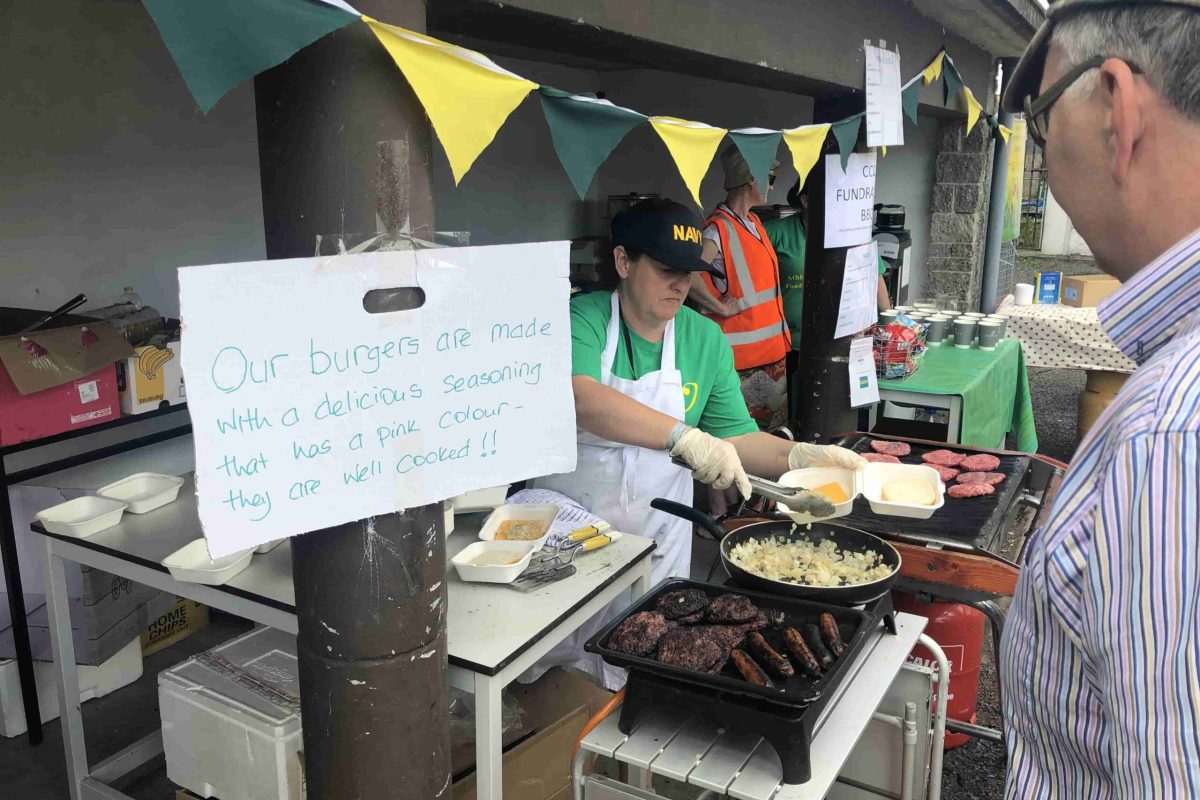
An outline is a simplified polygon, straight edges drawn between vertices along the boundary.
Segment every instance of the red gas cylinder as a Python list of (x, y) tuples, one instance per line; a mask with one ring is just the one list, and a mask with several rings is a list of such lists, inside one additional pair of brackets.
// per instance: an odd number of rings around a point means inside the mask
[[(892, 598), (896, 610), (925, 617), (929, 620), (924, 632), (940, 645), (950, 665), (950, 679), (947, 712), (948, 718), (971, 723), (976, 723), (976, 709), (985, 623), (986, 619), (983, 613), (966, 605), (942, 602), (921, 602), (915, 595), (893, 591)], [(938, 664), (925, 646), (918, 645), (908, 657), (907, 662), (936, 669)], [(970, 741), (969, 736), (947, 732), (944, 745), (948, 749), (963, 745)]]

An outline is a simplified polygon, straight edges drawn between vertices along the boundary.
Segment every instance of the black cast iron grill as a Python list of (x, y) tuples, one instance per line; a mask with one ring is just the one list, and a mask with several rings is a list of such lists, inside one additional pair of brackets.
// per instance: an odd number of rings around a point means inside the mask
[[(809, 752), (814, 725), (842, 682), (854, 671), (852, 666), (880, 626), (895, 634), (895, 624), (890, 595), (886, 595), (866, 607), (852, 608), (682, 579), (666, 579), (587, 642), (584, 649), (600, 655), (610, 664), (630, 669), (618, 728), (628, 735), (641, 723), (663, 711), (688, 708), (712, 718), (720, 726), (760, 735), (776, 749), (781, 761), (784, 784), (805, 783), (811, 776)], [(747, 596), (768, 616), (773, 626), (762, 634), (777, 651), (785, 653), (780, 632), (783, 625), (799, 628), (806, 622), (816, 623), (821, 613), (831, 613), (837, 621), (847, 649), (826, 674), (816, 681), (800, 673), (785, 681), (772, 677), (774, 688), (756, 687), (743, 680), (730, 661), (718, 675), (709, 675), (666, 665), (650, 657), (637, 657), (604, 647), (612, 631), (627, 617), (639, 612), (654, 610), (660, 594), (687, 588), (699, 588), (712, 597), (732, 592)], [(773, 624), (782, 616), (782, 625)]]
[(1029, 456), (995, 452), (950, 444), (938, 444), (891, 437), (876, 437), (862, 433), (852, 433), (833, 443), (860, 453), (874, 452), (868, 443), (875, 438), (885, 441), (903, 441), (911, 446), (911, 454), (899, 460), (908, 464), (922, 464), (921, 455), (935, 450), (944, 449), (968, 455), (983, 453), (995, 455), (1001, 460), (997, 471), (1005, 475), (1005, 480), (996, 487), (993, 495), (961, 499), (945, 496), (945, 505), (926, 520), (875, 515), (864, 497), (857, 498), (851, 513), (834, 522), (889, 538), (921, 545), (937, 542), (959, 545), (997, 553), (1031, 471), (1032, 462)]

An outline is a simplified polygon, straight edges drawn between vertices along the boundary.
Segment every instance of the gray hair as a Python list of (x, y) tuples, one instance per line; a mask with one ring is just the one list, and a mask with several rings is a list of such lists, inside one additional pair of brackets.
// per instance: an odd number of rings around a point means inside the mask
[[(1057, 46), (1065, 58), (1064, 71), (1096, 56), (1121, 58), (1140, 68), (1149, 84), (1176, 110), (1194, 121), (1200, 122), (1200, 14), (1197, 10), (1166, 5), (1133, 5), (1082, 11), (1067, 17), (1055, 26), (1051, 44)], [(1070, 91), (1077, 96), (1090, 92), (1096, 85), (1096, 78), (1093, 72), (1076, 83)]]

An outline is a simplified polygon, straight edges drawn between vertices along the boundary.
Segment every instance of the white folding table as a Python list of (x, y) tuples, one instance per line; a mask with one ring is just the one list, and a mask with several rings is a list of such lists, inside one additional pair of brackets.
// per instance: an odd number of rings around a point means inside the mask
[[(289, 543), (253, 557), (250, 566), (221, 587), (177, 581), (161, 565), (161, 559), (201, 535), (191, 474), (176, 502), (144, 515), (126, 514), (119, 525), (82, 540), (49, 533), (35, 523), (33, 531), (42, 535), (47, 561), (47, 601), (54, 657), (58, 667), (58, 686), (71, 800), (130, 800), (108, 784), (164, 751), (159, 731), (95, 765), (87, 762), (70, 618), (64, 560), (85, 564), (293, 634), (297, 632)], [(502, 793), (501, 691), (547, 652), (628, 589), (636, 597), (650, 589), (650, 555), (656, 545), (642, 536), (626, 535), (602, 550), (577, 557), (575, 575), (526, 594), (505, 586), (463, 583), (447, 564), (449, 684), (476, 695), (476, 775), (479, 799), (500, 800)], [(475, 539), (481, 520), (480, 515), (461, 516), (447, 542), (447, 560)]]

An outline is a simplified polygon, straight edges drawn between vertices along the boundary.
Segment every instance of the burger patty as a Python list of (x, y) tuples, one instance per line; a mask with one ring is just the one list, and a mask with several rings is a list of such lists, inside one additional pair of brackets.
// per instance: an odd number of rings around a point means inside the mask
[(940, 478), (943, 483), (950, 483), (955, 477), (960, 475), (960, 471), (951, 467), (944, 466), (933, 463), (929, 463), (925, 464), (938, 472)]
[(951, 497), (960, 499), (994, 494), (995, 489), (991, 484), (980, 482), (972, 483), (957, 483), (947, 488), (947, 494)]
[(922, 460), (927, 464), (954, 468), (961, 465), (964, 457), (963, 455), (946, 449), (939, 449), (927, 453), (922, 456)]
[(873, 453), (860, 454), (864, 460), (873, 463), (901, 463), (899, 458), (892, 455)]
[(681, 617), (674, 621), (681, 625), (693, 625), (702, 622), (705, 616), (705, 610), (703, 609), (685, 616)]
[(668, 629), (668, 623), (659, 612), (640, 612), (630, 616), (620, 623), (609, 637), (607, 645), (610, 649), (631, 655), (642, 656), (651, 655)]
[(1000, 459), (990, 454), (977, 454), (963, 458), (962, 465), (963, 469), (970, 472), (994, 472), (1000, 467)]
[(745, 596), (730, 593), (722, 595), (712, 600), (708, 607), (707, 618), (710, 622), (732, 624), (752, 622), (757, 619), (759, 611), (755, 605)]
[(911, 452), (911, 448), (909, 444), (902, 442), (879, 440), (871, 440), (869, 444), (873, 451), (878, 454), (900, 457), (908, 456)]
[(992, 485), (997, 485), (1003, 482), (1006, 476), (1002, 473), (990, 472), (967, 472), (958, 476), (957, 481), (961, 484), (984, 483)]
[(704, 610), (708, 604), (708, 598), (704, 591), (697, 589), (684, 589), (668, 592), (659, 597), (656, 606), (666, 619), (673, 620), (688, 616)]
[(658, 660), (662, 663), (698, 672), (708, 672), (719, 671), (724, 665), (732, 648), (718, 642), (704, 625), (674, 629), (663, 637), (658, 647)]

